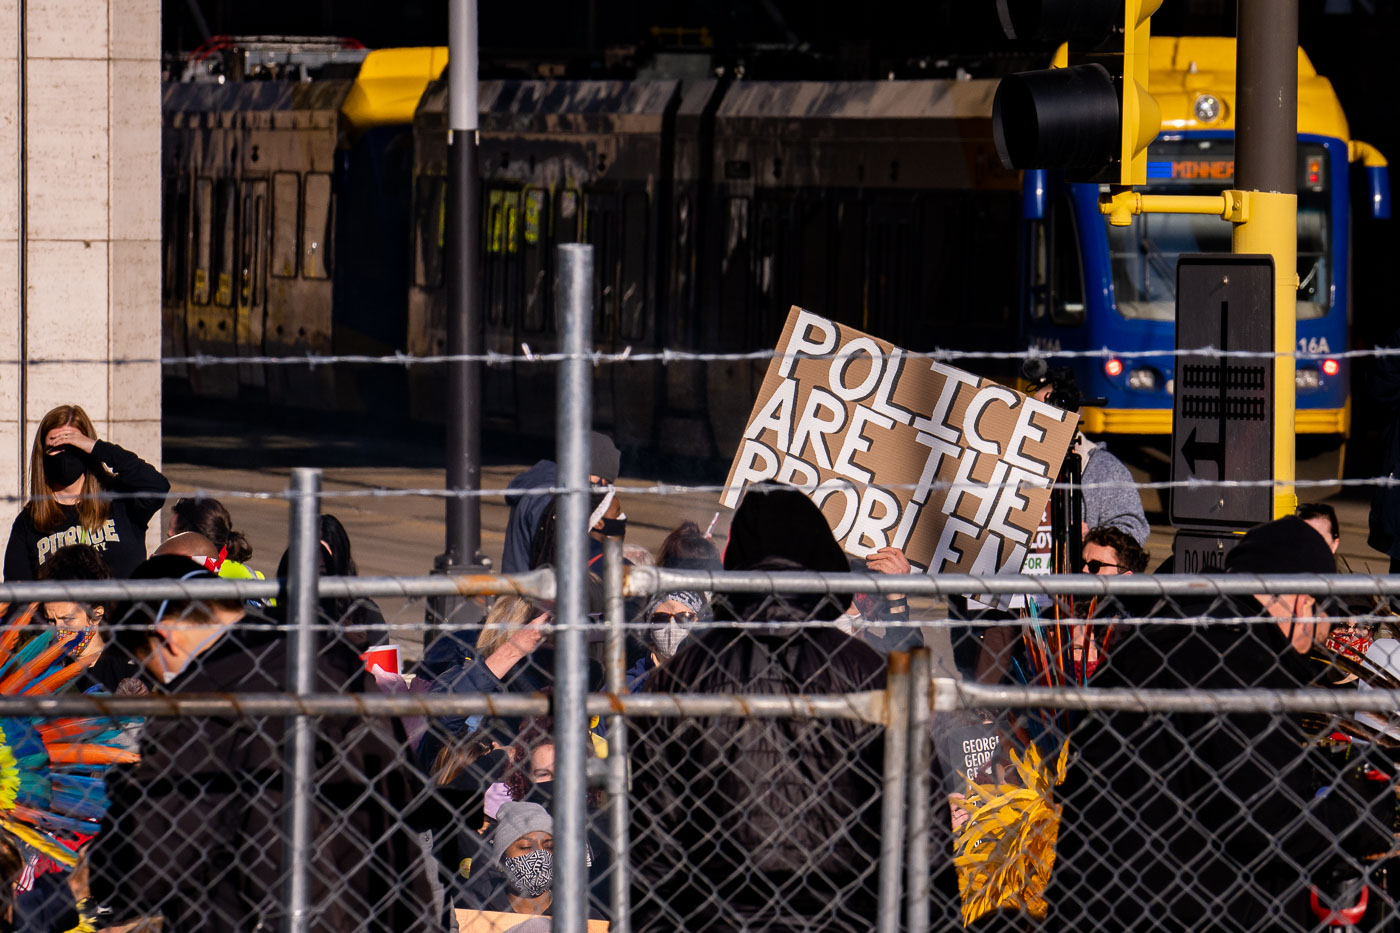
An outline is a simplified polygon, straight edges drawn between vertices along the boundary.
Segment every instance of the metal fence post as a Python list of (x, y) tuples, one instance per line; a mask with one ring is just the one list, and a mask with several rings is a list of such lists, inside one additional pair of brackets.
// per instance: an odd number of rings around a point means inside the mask
[(585, 860), (586, 814), (585, 744), (588, 720), (585, 708), (586, 683), (585, 628), (589, 609), (586, 597), (589, 497), (588, 437), (591, 425), (591, 394), (592, 368), (588, 356), (591, 349), (593, 254), (590, 245), (568, 244), (559, 246), (559, 317), (562, 325), (564, 357), (560, 364), (557, 389), (557, 434), (558, 482), (555, 569), (557, 588), (555, 686), (555, 775), (553, 928), (561, 933), (583, 933), (586, 924), (588, 881)]
[(897, 933), (900, 928), (902, 856), (905, 843), (904, 820), (910, 690), (909, 685), (910, 669), (909, 654), (897, 651), (890, 653), (888, 660), (880, 841), (878, 928), (879, 933)]
[[(608, 718), (608, 761), (609, 824), (614, 860), (610, 883), (611, 933), (630, 933), (629, 820), (627, 774), (628, 732), (627, 718), (619, 713)], [(608, 627), (607, 648), (607, 691), (616, 697), (626, 690), (626, 656), (625, 607), (623, 596), (623, 568), (622, 539), (608, 536), (604, 542), (604, 586)]]
[(930, 862), (932, 751), (931, 718), (931, 689), (932, 685), (931, 654), (928, 648), (920, 648), (911, 652), (909, 674), (909, 748), (907, 829), (908, 833), (906, 885), (906, 927), (909, 933), (927, 933), (930, 921)]
[[(287, 658), (287, 685), (301, 698), (314, 693), (317, 644), (315, 629), (318, 614), (317, 583), (319, 568), (319, 499), (322, 473), (317, 469), (298, 468), (292, 471), (289, 542), (291, 554), (288, 571), (287, 596), (288, 647)], [(287, 872), (284, 929), (288, 933), (301, 933), (311, 927), (310, 866), (312, 831), (314, 740), (310, 718), (300, 714), (289, 718), (287, 725), (287, 756), (284, 765), (284, 864)]]

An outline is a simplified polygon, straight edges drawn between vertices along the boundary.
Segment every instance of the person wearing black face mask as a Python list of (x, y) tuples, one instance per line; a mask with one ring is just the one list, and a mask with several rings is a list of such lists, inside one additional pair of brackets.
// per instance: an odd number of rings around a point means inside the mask
[[(171, 484), (158, 470), (133, 453), (113, 443), (98, 440), (91, 420), (79, 405), (64, 405), (49, 411), (39, 423), (29, 459), (29, 498), (13, 525), (4, 557), (4, 578), (9, 581), (37, 579), (39, 567), (62, 546), (83, 543), (96, 548), (117, 578), (124, 578), (145, 559), (145, 536), (150, 520), (161, 508)], [(102, 498), (101, 493), (116, 493), (116, 498)]]

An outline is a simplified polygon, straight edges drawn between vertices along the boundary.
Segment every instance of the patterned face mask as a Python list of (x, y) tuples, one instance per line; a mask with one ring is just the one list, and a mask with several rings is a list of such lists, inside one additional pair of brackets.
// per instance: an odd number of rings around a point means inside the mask
[(507, 876), (507, 884), (512, 892), (521, 897), (532, 898), (538, 897), (550, 889), (552, 885), (552, 851), (544, 849), (537, 849), (521, 856), (502, 859), (502, 865)]

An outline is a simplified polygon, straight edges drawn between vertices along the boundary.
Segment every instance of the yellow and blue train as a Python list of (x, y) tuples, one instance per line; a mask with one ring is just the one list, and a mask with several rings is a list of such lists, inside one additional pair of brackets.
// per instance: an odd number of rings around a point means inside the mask
[[(990, 119), (995, 80), (819, 82), (642, 77), (632, 80), (482, 80), (480, 87), (484, 322), (487, 349), (509, 357), (554, 350), (554, 246), (579, 240), (596, 246), (595, 334), (599, 350), (640, 354), (670, 349), (718, 353), (771, 349), (789, 307), (795, 303), (914, 349), (1017, 350), (1169, 350), (1173, 345), (1173, 288), (1177, 254), (1229, 248), (1229, 224), (1191, 215), (1143, 215), (1127, 228), (1110, 228), (1097, 210), (1098, 187), (1063, 183), (1045, 172), (1010, 173), (995, 156)], [(442, 420), (445, 369), (430, 365), (263, 365), (266, 356), (439, 354), (446, 335), (446, 49), (336, 50), (321, 60), (244, 50), (238, 67), (164, 85), (163, 350), (168, 357), (247, 357), (247, 365), (167, 365), (168, 398), (353, 412), (364, 429)], [(1299, 364), (1298, 430), (1336, 442), (1349, 428), (1348, 362), (1325, 356), (1348, 347), (1351, 163), (1364, 163), (1372, 211), (1389, 211), (1383, 158), (1350, 136), (1336, 95), (1299, 52), (1299, 350), (1323, 355)], [(765, 366), (761, 360), (602, 365), (595, 370), (595, 420), (631, 449), (704, 460), (725, 460), (734, 449)], [(1163, 104), (1163, 132), (1150, 149), (1150, 190), (1187, 193), (1228, 188), (1233, 174), (1233, 42), (1227, 39), (1153, 39), (1151, 91)], [(1082, 387), (1109, 404), (1084, 414), (1091, 433), (1169, 433), (1174, 370), (1167, 358), (1073, 359)], [(483, 413), (487, 429), (549, 439), (554, 430), (552, 366), (518, 361), (484, 368)], [(971, 359), (964, 365), (1010, 381), (1016, 368)]]

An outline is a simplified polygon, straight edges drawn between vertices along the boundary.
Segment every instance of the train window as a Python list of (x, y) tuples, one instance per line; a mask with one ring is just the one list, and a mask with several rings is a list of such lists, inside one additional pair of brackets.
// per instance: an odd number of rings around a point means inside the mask
[(243, 210), (241, 222), (241, 243), (239, 273), (239, 305), (245, 307), (257, 306), (261, 298), (261, 249), (265, 224), (265, 182), (255, 182), (246, 186), (243, 198)]
[(642, 339), (647, 333), (646, 318), (646, 249), (648, 241), (648, 195), (644, 192), (634, 192), (624, 196), (623, 213), (620, 296), (620, 335), (626, 339)]
[(299, 249), (297, 240), (300, 193), (299, 175), (289, 172), (278, 172), (273, 175), (273, 214), (272, 257), (271, 274), (277, 277), (288, 278), (296, 276)]
[(1057, 199), (1044, 226), (1048, 228), (1048, 235), (1046, 267), (1049, 273), (1047, 294), (1049, 319), (1057, 325), (1074, 326), (1082, 324), (1085, 318), (1085, 299), (1080, 250), (1072, 204), (1067, 194)]
[(446, 179), (440, 176), (421, 176), (416, 191), (417, 203), (415, 212), (417, 244), (415, 267), (415, 281), (421, 287), (436, 288), (442, 286), (445, 265), (446, 203)]
[(691, 328), (697, 316), (695, 310), (698, 304), (697, 287), (694, 265), (696, 261), (694, 243), (692, 193), (687, 191), (678, 198), (676, 204), (675, 235), (675, 296), (680, 313), (669, 316), (674, 330), (673, 334), (660, 336), (657, 342), (672, 341), (688, 346), (693, 344), (694, 338)]
[(1298, 203), (1297, 265), (1299, 284), (1297, 292), (1297, 319), (1316, 319), (1326, 315), (1332, 302), (1329, 266), (1330, 253), (1328, 246), (1330, 235), (1327, 209), (1322, 203), (1311, 203), (1314, 199), (1305, 195)]
[(617, 197), (608, 194), (590, 193), (587, 197), (584, 221), (584, 234), (586, 241), (594, 247), (595, 277), (595, 335), (601, 339), (613, 338), (617, 320), (618, 276), (618, 222), (616, 208)]
[(218, 183), (217, 200), (214, 276), (214, 300), (216, 304), (227, 307), (233, 304), (233, 285), (237, 244), (235, 236), (237, 216), (237, 194), (235, 184), (232, 180), (223, 180)]
[(499, 324), (504, 316), (505, 288), (504, 279), (505, 271), (503, 258), (507, 224), (504, 192), (498, 189), (488, 190), (485, 207), (486, 211), (485, 218), (486, 227), (484, 240), (485, 254), (484, 283), (486, 291), (486, 319), (491, 324)]
[(547, 271), (548, 261), (549, 197), (546, 189), (532, 188), (525, 192), (524, 202), (523, 253), (524, 300), (521, 321), (523, 329), (540, 332), (546, 327), (548, 304)]
[(723, 248), (720, 270), (720, 296), (718, 344), (724, 350), (753, 349), (747, 342), (750, 262), (749, 247), (749, 198), (733, 197), (727, 201)]
[(558, 192), (554, 232), (555, 243), (579, 242), (579, 194), (576, 190), (566, 189)]
[(866, 203), (852, 199), (836, 203), (835, 223), (836, 254), (834, 258), (835, 279), (830, 311), (832, 318), (855, 327), (869, 328), (869, 324), (864, 319), (865, 305)]
[(322, 279), (328, 278), (331, 270), (332, 254), (331, 246), (333, 215), (332, 189), (330, 175), (322, 173), (311, 173), (306, 176), (303, 199), (301, 246), (302, 274), (303, 278)]
[(200, 177), (195, 183), (194, 196), (194, 215), (193, 272), (190, 297), (191, 303), (205, 305), (210, 301), (210, 284), (214, 201), (212, 180)]

